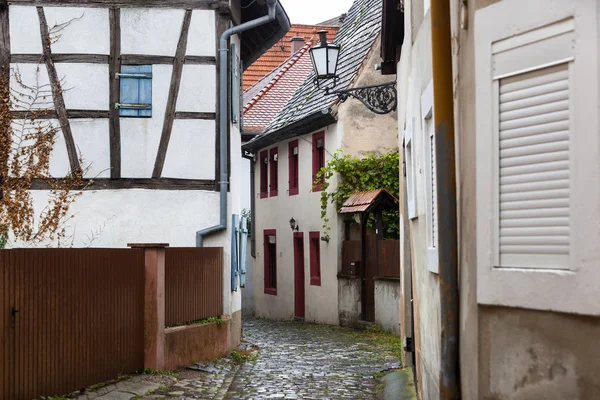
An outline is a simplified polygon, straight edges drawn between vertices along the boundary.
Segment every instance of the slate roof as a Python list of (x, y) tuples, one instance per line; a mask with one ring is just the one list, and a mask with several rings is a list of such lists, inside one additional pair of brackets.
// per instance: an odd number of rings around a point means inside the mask
[(291, 38), (296, 36), (303, 37), (305, 41), (311, 41), (316, 44), (318, 39), (317, 31), (324, 29), (328, 30), (328, 37), (333, 38), (340, 27), (335, 26), (315, 25), (304, 25), (296, 24), (291, 26), (290, 30), (276, 43), (260, 57), (249, 66), (248, 66), (243, 75), (243, 80), (244, 90), (247, 90), (272, 72), (276, 68), (284, 63), (292, 55), (291, 50)]
[[(294, 94), (288, 103), (266, 128), (264, 133), (244, 145), (245, 149), (252, 150), (266, 146), (288, 137), (305, 134), (335, 122), (336, 116), (336, 110), (335, 106), (338, 102), (337, 95), (326, 95), (323, 88), (318, 88), (314, 83), (314, 71), (312, 71)], [(381, 28), (382, 0), (355, 0), (346, 17), (333, 43), (341, 46), (337, 72), (338, 78), (335, 89), (345, 89), (351, 86), (358, 75), (369, 52), (379, 35)]]
[[(281, 110), (287, 103), (312, 70), (312, 64), (308, 50), (312, 47), (311, 42), (307, 42), (300, 50), (274, 71), (275, 73), (268, 74), (269, 81), (262, 80), (244, 94), (244, 132), (262, 133), (264, 129), (269, 123)], [(261, 90), (256, 91), (256, 87)], [(248, 96), (254, 94), (251, 98)]]

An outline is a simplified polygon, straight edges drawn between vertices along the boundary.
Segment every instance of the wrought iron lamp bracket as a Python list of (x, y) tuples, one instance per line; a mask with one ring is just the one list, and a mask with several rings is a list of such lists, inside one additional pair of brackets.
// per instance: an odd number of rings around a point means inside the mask
[(386, 114), (396, 110), (397, 106), (397, 98), (396, 83), (394, 82), (384, 84), (367, 86), (341, 90), (334, 90), (330, 87), (325, 87), (325, 94), (336, 94), (342, 103), (350, 97), (352, 97), (362, 102), (368, 109), (377, 114)]

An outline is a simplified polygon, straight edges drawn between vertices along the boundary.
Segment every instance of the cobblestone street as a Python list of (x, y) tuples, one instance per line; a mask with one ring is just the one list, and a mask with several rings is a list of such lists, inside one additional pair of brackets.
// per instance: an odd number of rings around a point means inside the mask
[[(382, 389), (380, 377), (383, 370), (399, 366), (399, 343), (398, 338), (377, 332), (369, 331), (364, 332), (345, 328), (287, 321), (271, 321), (260, 319), (247, 319), (244, 323), (244, 347), (255, 352), (238, 351), (234, 357), (216, 362), (197, 365), (199, 371), (188, 370), (181, 373), (178, 382), (167, 388), (162, 388), (142, 398), (149, 399), (163, 399), (168, 398), (191, 399), (378, 399)], [(234, 359), (248, 358), (241, 366)]]

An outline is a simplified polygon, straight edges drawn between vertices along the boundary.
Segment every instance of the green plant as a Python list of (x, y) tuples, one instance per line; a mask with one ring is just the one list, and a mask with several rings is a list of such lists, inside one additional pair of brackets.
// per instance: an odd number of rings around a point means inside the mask
[(242, 350), (238, 351), (234, 350), (235, 351), (232, 351), (230, 356), (233, 361), (238, 364), (242, 364), (248, 362), (248, 361), (253, 362), (255, 361), (259, 354), (255, 353), (251, 352), (252, 351)]
[(243, 210), (242, 208), (241, 216), (246, 218), (246, 229), (248, 230), (248, 234), (252, 233), (251, 232), (252, 226), (251, 211), (245, 208)]
[(0, 249), (4, 249), (8, 240), (8, 228), (5, 226), (1, 226), (0, 229)]
[[(331, 229), (327, 212), (328, 204), (333, 203), (338, 210), (350, 196), (357, 192), (372, 190), (383, 188), (395, 196), (399, 197), (399, 151), (394, 151), (379, 155), (372, 153), (368, 153), (362, 158), (353, 157), (349, 155), (344, 155), (338, 150), (324, 168), (317, 173), (314, 185), (325, 182), (321, 194), (321, 217), (324, 222), (323, 227), (327, 237)], [(399, 210), (383, 211), (384, 237), (394, 239), (399, 238)], [(335, 174), (339, 176), (338, 183), (334, 190), (330, 190), (330, 180)], [(372, 215), (368, 222), (367, 226), (372, 227), (374, 222)]]
[(170, 376), (177, 377), (179, 376), (178, 372), (174, 371), (166, 370), (155, 370), (151, 368), (143, 368), (142, 373), (149, 375), (165, 375)]
[(216, 323), (220, 326), (226, 323), (226, 320), (223, 319), (218, 317), (208, 317), (210, 318), (201, 319), (197, 320), (187, 321), (175, 324), (164, 326), (167, 328), (177, 327), (179, 326), (190, 325), (203, 324)]

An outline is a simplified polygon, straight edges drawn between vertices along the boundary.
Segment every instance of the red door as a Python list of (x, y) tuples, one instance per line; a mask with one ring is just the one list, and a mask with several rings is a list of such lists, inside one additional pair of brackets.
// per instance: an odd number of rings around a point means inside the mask
[(303, 233), (298, 232), (294, 234), (293, 242), (294, 240), (294, 314), (296, 318), (305, 318), (305, 287), (304, 264), (304, 248)]

